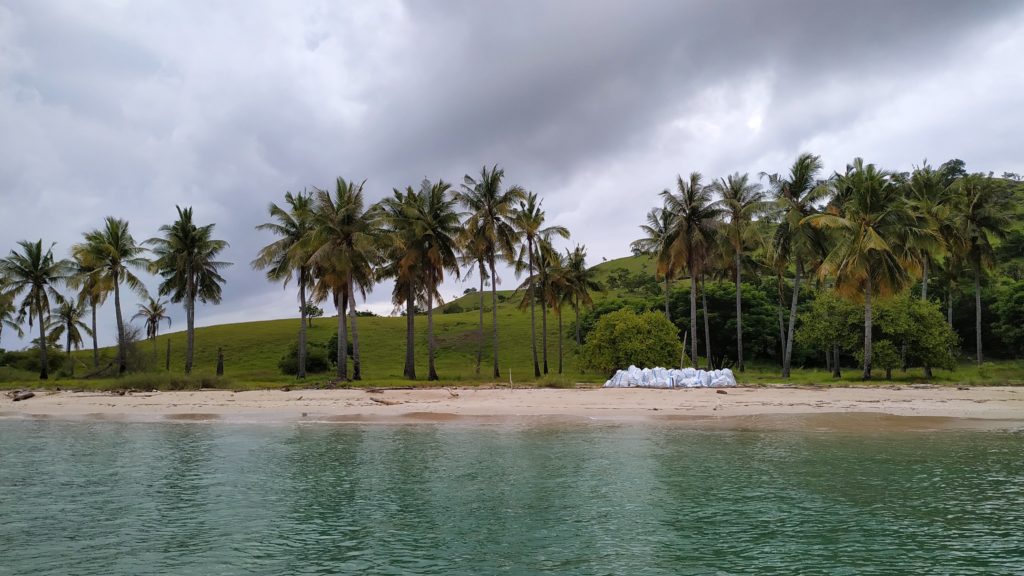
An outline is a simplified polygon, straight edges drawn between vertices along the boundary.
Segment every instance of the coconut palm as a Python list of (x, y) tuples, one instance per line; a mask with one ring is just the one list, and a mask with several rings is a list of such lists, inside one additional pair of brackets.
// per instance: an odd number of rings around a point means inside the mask
[(936, 241), (929, 242), (917, 248), (922, 267), (921, 296), (923, 300), (927, 300), (930, 275), (930, 271), (939, 256), (945, 251), (945, 247), (958, 241), (954, 237), (957, 233), (951, 219), (951, 202), (953, 197), (951, 189), (943, 184), (943, 173), (934, 169), (925, 161), (920, 167), (915, 167), (907, 184), (907, 195), (909, 207), (918, 218), (936, 233)]
[[(672, 260), (688, 270), (691, 280), (690, 302), (691, 306), (690, 329), (692, 358), (696, 366), (698, 345), (697, 330), (697, 311), (696, 298), (698, 277), (703, 274), (709, 250), (714, 242), (715, 228), (723, 210), (716, 202), (712, 201), (710, 188), (702, 183), (701, 173), (692, 172), (687, 180), (677, 176), (677, 194), (665, 189), (662, 193), (664, 208), (672, 214), (671, 222), (670, 247)], [(709, 364), (711, 355), (709, 349), (707, 353)]]
[(309, 257), (304, 240), (313, 227), (312, 217), (313, 205), (312, 195), (304, 191), (299, 193), (286, 192), (284, 208), (272, 202), (267, 208), (272, 221), (257, 226), (257, 230), (267, 230), (278, 236), (278, 239), (260, 249), (256, 258), (251, 264), (255, 269), (266, 270), (266, 277), (272, 281), (281, 281), (285, 287), (294, 278), (298, 281), (300, 317), (297, 378), (305, 378), (306, 372), (307, 290), (310, 285), (310, 277)]
[(132, 319), (143, 319), (146, 332), (146, 338), (153, 342), (154, 354), (154, 361), (156, 361), (158, 353), (156, 340), (158, 335), (159, 327), (161, 322), (166, 321), (169, 328), (171, 325), (171, 319), (167, 314), (166, 302), (159, 298), (155, 299), (151, 297), (144, 303), (139, 303), (137, 312), (133, 315)]
[(97, 326), (97, 308), (105, 303), (107, 296), (111, 293), (113, 288), (108, 278), (96, 275), (93, 267), (80, 259), (83, 255), (73, 256), (73, 262), (74, 270), (67, 282), (69, 287), (78, 291), (78, 299), (83, 302), (89, 307), (91, 319), (90, 326), (90, 332), (92, 343), (93, 368), (97, 369), (99, 365), (99, 360)]
[(473, 235), (477, 230), (483, 236), (491, 281), (493, 337), (493, 378), (500, 378), (497, 314), (497, 299), (496, 286), (499, 280), (496, 271), (496, 263), (498, 258), (514, 261), (515, 243), (516, 233), (511, 221), (517, 203), (525, 198), (525, 193), (521, 188), (514, 186), (506, 189), (501, 185), (505, 172), (496, 165), (491, 168), (483, 167), (479, 179), (466, 175), (461, 190), (456, 196), (458, 200), (469, 212), (464, 225)]
[(671, 321), (670, 306), (671, 280), (677, 271), (672, 257), (671, 242), (672, 235), (671, 231), (673, 214), (663, 207), (650, 209), (646, 217), (646, 223), (640, 227), (645, 236), (631, 243), (631, 249), (636, 253), (648, 254), (656, 259), (656, 274), (663, 277), (665, 285), (664, 314)]
[[(200, 226), (194, 225), (192, 208), (177, 207), (178, 217), (173, 224), (160, 226), (163, 236), (149, 239), (146, 244), (151, 245), (155, 258), (150, 268), (163, 279), (159, 287), (159, 295), (170, 296), (171, 302), (184, 304), (186, 315), (186, 344), (185, 373), (189, 374), (193, 368), (196, 301), (218, 304), (222, 297), (222, 286), (225, 282), (220, 270), (232, 264), (217, 260), (221, 252), (229, 246), (227, 242), (213, 238), (214, 224)], [(149, 324), (147, 320), (147, 337), (149, 332)]]
[(595, 278), (596, 274), (594, 270), (586, 266), (586, 247), (578, 244), (567, 256), (565, 270), (568, 297), (571, 302), (575, 316), (575, 341), (578, 346), (582, 345), (580, 330), (579, 310), (581, 306), (592, 306), (593, 302), (590, 293), (592, 291), (600, 291), (602, 288)]
[(41, 240), (33, 243), (25, 240), (18, 242), (19, 251), (11, 251), (7, 257), (0, 260), (0, 276), (5, 282), (7, 294), (13, 299), (24, 296), (19, 306), (19, 315), (27, 315), (30, 329), (35, 321), (39, 327), (40, 379), (44, 380), (48, 379), (47, 336), (45, 332), (51, 300), (60, 301), (61, 297), (55, 288), (60, 284), (64, 283), (72, 273), (72, 264), (66, 260), (56, 260), (53, 255), (53, 245), (44, 249)]
[(464, 228), (458, 242), (461, 251), (460, 264), (467, 267), (467, 279), (476, 267), (479, 279), (479, 314), (477, 338), (477, 347), (475, 373), (479, 375), (482, 361), (483, 343), (483, 334), (485, 298), (485, 282), (489, 280), (489, 275), (487, 271), (487, 245), (486, 236), (482, 234), (480, 229), (476, 229), (471, 232), (468, 228)]
[(564, 340), (563, 331), (563, 306), (571, 303), (571, 294), (570, 289), (571, 271), (567, 268), (568, 262), (568, 255), (564, 256), (554, 248), (549, 240), (542, 239), (539, 246), (540, 264), (543, 270), (542, 279), (542, 295), (545, 307), (550, 307), (556, 313), (558, 328), (558, 374), (563, 373), (563, 344)]
[(784, 261), (794, 262), (795, 270), (788, 328), (783, 348), (782, 376), (787, 379), (790, 374), (801, 279), (807, 265), (825, 251), (824, 236), (820, 230), (806, 223), (806, 218), (817, 212), (817, 204), (823, 201), (829, 190), (818, 181), (818, 174), (822, 168), (820, 157), (809, 153), (803, 153), (797, 157), (787, 176), (761, 174), (766, 176), (776, 204), (782, 215), (774, 240), (777, 256)]
[(749, 175), (736, 173), (716, 182), (715, 189), (722, 196), (721, 205), (725, 210), (728, 220), (725, 225), (725, 233), (731, 246), (735, 261), (736, 320), (737, 336), (737, 365), (740, 372), (744, 371), (742, 324), (742, 274), (744, 247), (750, 244), (758, 230), (751, 221), (767, 209), (760, 184), (749, 182)]
[(129, 231), (127, 221), (113, 217), (107, 217), (102, 228), (96, 229), (85, 234), (83, 243), (72, 246), (72, 252), (76, 260), (93, 270), (91, 274), (97, 284), (113, 286), (115, 313), (118, 338), (118, 374), (123, 374), (127, 368), (127, 355), (124, 325), (121, 304), (121, 284), (125, 285), (133, 292), (142, 297), (146, 297), (147, 293), (142, 281), (133, 273), (132, 269), (146, 270), (150, 263), (143, 256), (145, 248), (137, 243)]
[(378, 277), (395, 279), (392, 299), (396, 307), (405, 305), (406, 327), (406, 354), (403, 374), (406, 379), (415, 380), (415, 317), (417, 300), (425, 296), (423, 289), (423, 264), (426, 256), (422, 253), (423, 245), (418, 240), (415, 220), (420, 198), (411, 186), (404, 190), (394, 189), (393, 195), (381, 201), (378, 208), (385, 232), (378, 239), (384, 262)]
[(2, 349), (2, 335), (4, 327), (12, 329), (20, 337), (24, 336), (23, 330), (17, 320), (17, 309), (14, 303), (14, 297), (11, 293), (0, 291), (0, 349)]
[[(520, 241), (524, 242), (516, 259), (517, 272), (521, 272), (524, 265), (529, 271), (527, 286), (527, 298), (529, 303), (531, 318), (531, 345), (535, 376), (540, 378), (541, 372), (537, 354), (535, 304), (538, 298), (536, 284), (544, 282), (544, 275), (538, 267), (540, 261), (539, 242), (557, 234), (565, 239), (569, 234), (567, 229), (561, 226), (544, 227), (545, 213), (542, 208), (542, 203), (534, 192), (527, 192), (525, 198), (519, 201), (511, 219), (511, 223)], [(544, 373), (547, 373), (546, 318), (542, 329), (544, 336)], [(546, 312), (546, 299), (542, 299), (543, 309)]]
[(376, 210), (366, 210), (363, 189), (365, 181), (358, 183), (338, 177), (333, 195), (326, 190), (316, 189), (312, 231), (307, 239), (310, 262), (314, 267), (316, 280), (314, 291), (319, 299), (331, 293), (338, 311), (338, 359), (337, 374), (339, 378), (347, 378), (348, 320), (345, 310), (350, 310), (353, 345), (353, 380), (361, 379), (358, 336), (355, 309), (355, 292), (357, 288), (364, 293), (373, 285), (373, 265), (376, 255), (374, 232)]
[(1012, 197), (992, 179), (980, 174), (971, 174), (961, 178), (955, 183), (954, 215), (955, 229), (960, 231), (961, 237), (963, 260), (970, 266), (973, 273), (975, 299), (976, 361), (979, 365), (983, 362), (982, 333), (981, 283), (984, 271), (994, 267), (994, 252), (992, 238), (1005, 238), (1007, 231), (1012, 224)]
[(66, 348), (68, 371), (70, 376), (74, 376), (74, 363), (72, 351), (80, 348), (83, 343), (82, 333), (89, 335), (92, 331), (84, 322), (86, 302), (81, 300), (70, 300), (62, 299), (57, 306), (51, 310), (51, 325), (50, 336), (51, 340), (57, 340), (62, 336), (66, 336)]
[(909, 285), (920, 266), (912, 247), (920, 239), (934, 234), (913, 215), (904, 199), (902, 188), (892, 173), (879, 169), (857, 157), (844, 173), (835, 175), (830, 186), (834, 194), (828, 212), (805, 217), (804, 222), (818, 229), (830, 229), (833, 233), (834, 244), (819, 268), (819, 277), (834, 277), (837, 293), (849, 298), (864, 300), (864, 356), (863, 379), (870, 380), (872, 365), (872, 299), (892, 295)]

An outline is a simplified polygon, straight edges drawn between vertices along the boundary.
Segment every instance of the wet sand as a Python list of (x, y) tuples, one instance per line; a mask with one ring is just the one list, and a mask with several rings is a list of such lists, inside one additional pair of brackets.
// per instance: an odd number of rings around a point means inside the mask
[(363, 389), (230, 391), (215, 390), (116, 394), (88, 392), (38, 392), (34, 398), (16, 403), (5, 395), (0, 398), (0, 419), (36, 419), (207, 422), (436, 423), (517, 424), (568, 422), (651, 423), (710, 429), (909, 430), (954, 429), (999, 429), (1024, 430), (1024, 388), (998, 387), (959, 389), (952, 387), (918, 388), (883, 388), (743, 387), (724, 390), (724, 394), (712, 389), (537, 389), (469, 388), (368, 391)]

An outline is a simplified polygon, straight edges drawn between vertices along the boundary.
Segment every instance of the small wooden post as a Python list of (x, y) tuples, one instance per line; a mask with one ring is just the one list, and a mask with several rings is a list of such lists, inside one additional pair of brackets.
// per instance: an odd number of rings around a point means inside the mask
[(224, 358), (223, 351), (222, 347), (218, 347), (218, 351), (216, 371), (216, 375), (219, 377), (223, 376), (224, 370)]
[(170, 370), (170, 364), (171, 342), (168, 336), (166, 350), (165, 370), (168, 371)]

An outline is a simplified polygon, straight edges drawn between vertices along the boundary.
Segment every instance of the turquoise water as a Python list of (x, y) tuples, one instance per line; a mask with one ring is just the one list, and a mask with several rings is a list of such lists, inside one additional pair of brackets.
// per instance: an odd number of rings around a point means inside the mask
[(1024, 435), (1007, 433), (959, 432), (868, 434), (683, 430), (666, 426), (493, 427), (452, 425), (258, 425), (191, 423), (164, 424), (0, 421), (0, 574), (535, 574), (707, 574), (1024, 573)]

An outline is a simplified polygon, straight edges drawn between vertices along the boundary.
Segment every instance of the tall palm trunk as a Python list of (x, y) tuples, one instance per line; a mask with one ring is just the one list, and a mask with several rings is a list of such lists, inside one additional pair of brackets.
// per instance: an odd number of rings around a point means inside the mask
[(780, 363), (784, 363), (786, 340), (785, 324), (783, 311), (784, 307), (783, 280), (780, 275), (777, 279), (777, 311), (779, 331)]
[(741, 251), (737, 250), (736, 257), (736, 311), (737, 333), (737, 360), (739, 372), (744, 372), (745, 370), (743, 355), (742, 318), (741, 265), (741, 261), (742, 255)]
[(411, 281), (406, 299), (406, 322), (407, 326), (406, 343), (406, 355), (404, 371), (404, 375), (408, 380), (416, 380), (415, 365), (414, 346), (415, 308), (415, 291), (414, 286)]
[(872, 326), (873, 322), (872, 315), (872, 292), (871, 273), (869, 269), (866, 280), (865, 289), (865, 311), (864, 334), (864, 353), (863, 380), (871, 380), (872, 356)]
[(475, 373), (479, 375), (482, 361), (483, 341), (484, 317), (484, 306), (485, 302), (484, 289), (484, 277), (485, 267), (482, 260), (479, 264), (480, 280), (480, 287), (479, 291), (480, 295), (479, 318), (478, 329), (476, 363)]
[(547, 328), (547, 306), (546, 302), (542, 302), (541, 310), (542, 309), (542, 352), (543, 373), (548, 375), (548, 365)]
[(67, 329), (66, 345), (67, 359), (69, 374), (72, 378), (74, 375), (74, 365), (72, 355), (71, 332), (72, 326), (68, 326)]
[(114, 281), (115, 311), (118, 336), (118, 375), (126, 373), (126, 346), (123, 320), (120, 302), (119, 279), (119, 275), (115, 274)]
[(928, 299), (929, 264), (930, 259), (927, 255), (923, 259), (922, 282), (922, 300), (927, 301)]
[(340, 290), (335, 289), (333, 295), (337, 312), (337, 357), (336, 374), (338, 378), (347, 380), (348, 376), (347, 371), (348, 358), (347, 351), (348, 347), (347, 342), (348, 334), (346, 320), (347, 296), (343, 295)]
[(832, 375), (835, 378), (841, 378), (840, 357), (840, 352), (838, 343), (833, 342), (833, 352)]
[(497, 310), (497, 303), (496, 284), (497, 280), (495, 266), (495, 259), (493, 253), (489, 259), (489, 265), (491, 276), (492, 308), (493, 348), (492, 352), (493, 358), (493, 376), (495, 379), (500, 378), (499, 360), (498, 339)]
[(297, 378), (306, 378), (306, 354), (307, 350), (306, 346), (307, 318), (306, 291), (306, 276), (305, 269), (301, 268), (299, 272), (300, 312), (300, 320), (297, 373)]
[(436, 381), (439, 379), (435, 367), (435, 346), (433, 320), (433, 294), (436, 286), (436, 282), (432, 281), (427, 293), (427, 329), (428, 351), (428, 381)]
[(191, 274), (188, 280), (188, 291), (186, 303), (187, 341), (185, 368), (185, 373), (190, 374), (193, 368), (194, 348), (194, 327), (195, 294), (196, 290), (194, 278)]
[(579, 300), (577, 296), (574, 303), (575, 325), (575, 338), (577, 346), (581, 346), (581, 336), (579, 316)]
[(665, 278), (665, 295), (664, 310), (666, 318), (671, 322), (670, 307), (670, 282), (669, 275), (666, 271)]
[(698, 366), (698, 349), (697, 326), (697, 311), (696, 300), (697, 284), (696, 275), (691, 268), (690, 275), (691, 279), (690, 302), (690, 325), (691, 347), (691, 360), (696, 369)]
[(39, 339), (41, 365), (40, 372), (40, 380), (48, 380), (48, 358), (47, 345), (45, 333), (45, 324), (43, 314), (45, 310), (37, 298), (37, 317), (40, 333), (40, 341)]
[(975, 320), (976, 338), (976, 361), (979, 366), (983, 361), (982, 338), (982, 317), (981, 294), (981, 264), (979, 259), (975, 259), (974, 268), (974, 282), (975, 300), (976, 316)]
[(560, 305), (556, 312), (558, 319), (558, 374), (562, 374), (563, 370), (563, 319), (561, 307)]
[(710, 337), (709, 322), (706, 295), (706, 291), (704, 288), (704, 278), (702, 274), (700, 283), (701, 287), (701, 293), (703, 316), (705, 338), (706, 360), (707, 369), (710, 370), (713, 368)]
[(796, 267), (793, 286), (793, 291), (791, 303), (788, 330), (784, 352), (782, 377), (786, 378), (790, 378), (792, 354), (795, 332), (795, 326), (799, 296), (800, 283), (803, 270), (802, 259), (798, 256), (796, 259)]
[(949, 288), (949, 292), (947, 295), (947, 324), (952, 328), (953, 322), (953, 301), (952, 284)]
[(528, 289), (528, 297), (530, 301), (531, 337), (531, 345), (533, 365), (536, 379), (541, 376), (538, 360), (536, 337), (535, 304), (536, 301), (534, 289), (534, 282), (535, 278), (534, 273), (532, 239), (528, 239), (528, 262), (530, 278)]
[(98, 370), (99, 364), (98, 343), (96, 327), (96, 305), (95, 300), (91, 300), (91, 325), (92, 333), (93, 355), (93, 368)]
[(361, 361), (359, 339), (357, 320), (358, 315), (356, 309), (356, 304), (353, 279), (350, 276), (348, 285), (349, 301), (349, 308), (351, 331), (353, 354), (353, 380), (357, 381), (361, 380)]

